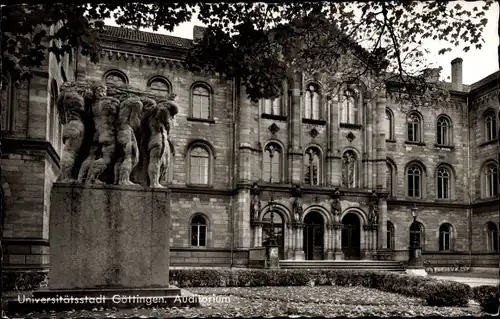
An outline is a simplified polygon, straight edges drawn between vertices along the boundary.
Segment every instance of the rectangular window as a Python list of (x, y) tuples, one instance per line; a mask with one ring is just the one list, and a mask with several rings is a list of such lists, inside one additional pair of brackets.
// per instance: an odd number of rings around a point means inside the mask
[(191, 242), (191, 246), (199, 247), (203, 247), (206, 246), (206, 225), (192, 225), (192, 231), (191, 229), (192, 235)]
[(408, 126), (408, 141), (413, 141), (411, 142), (415, 141), (415, 137), (414, 126), (412, 123), (409, 123)]

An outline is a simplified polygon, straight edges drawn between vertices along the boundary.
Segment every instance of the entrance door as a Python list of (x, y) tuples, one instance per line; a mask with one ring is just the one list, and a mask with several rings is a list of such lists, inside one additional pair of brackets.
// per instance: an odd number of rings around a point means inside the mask
[(358, 217), (352, 213), (348, 213), (342, 220), (343, 225), (342, 234), (342, 249), (344, 256), (346, 260), (360, 259), (360, 222)]
[(323, 217), (319, 213), (315, 212), (311, 212), (305, 217), (304, 222), (305, 224), (304, 229), (303, 244), (305, 256), (306, 260), (323, 260), (323, 247), (324, 224)]
[[(278, 250), (279, 252), (279, 259), (282, 260), (284, 259), (284, 227), (281, 215), (275, 211), (273, 215), (274, 233), (275, 237), (279, 246)], [(271, 236), (271, 215), (269, 211), (263, 218), (263, 225), (262, 229), (263, 231), (263, 236), (262, 238), (263, 244), (264, 246)]]

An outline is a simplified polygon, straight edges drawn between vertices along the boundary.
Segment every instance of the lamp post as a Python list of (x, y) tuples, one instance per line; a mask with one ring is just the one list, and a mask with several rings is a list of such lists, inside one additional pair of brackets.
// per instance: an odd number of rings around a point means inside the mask
[(408, 267), (405, 271), (409, 274), (422, 276), (426, 276), (427, 274), (423, 266), (422, 252), (421, 241), (421, 236), (419, 226), (417, 221), (418, 213), (418, 209), (415, 203), (411, 209), (413, 221), (410, 227), (410, 241), (409, 254)]
[[(274, 198), (274, 194), (272, 190), (270, 190), (270, 194), (269, 207), (271, 221), (270, 226), (270, 232), (266, 247), (266, 254), (267, 260), (266, 264), (267, 268), (279, 268), (279, 246), (276, 238), (274, 226), (274, 213), (275, 207)], [(270, 172), (269, 183), (272, 184), (272, 160), (274, 153), (271, 145), (270, 154)]]

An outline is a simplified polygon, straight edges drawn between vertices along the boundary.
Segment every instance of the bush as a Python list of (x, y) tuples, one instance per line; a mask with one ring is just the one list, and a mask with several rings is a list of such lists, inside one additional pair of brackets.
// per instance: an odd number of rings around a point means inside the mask
[(33, 290), (47, 287), (48, 274), (47, 272), (28, 271), (24, 272), (6, 272), (2, 273), (2, 277), (3, 291), (22, 291)]
[(499, 308), (499, 300), (500, 296), (498, 292), (500, 288), (494, 286), (485, 285), (481, 286), (477, 286), (472, 289), (472, 293), (473, 299), (477, 301), (480, 305), (483, 311), (490, 313), (497, 313)]
[(422, 287), (423, 297), (426, 301), (428, 305), (433, 306), (459, 306), (464, 307), (468, 305), (469, 298), (471, 295), (471, 288), (467, 285), (461, 283), (453, 282), (449, 282), (445, 283), (441, 282), (433, 282), (429, 283)]
[(271, 286), (335, 285), (342, 286), (361, 286), (425, 299), (429, 305), (438, 306), (466, 306), (471, 295), (471, 289), (468, 285), (460, 283), (440, 281), (426, 277), (418, 277), (395, 273), (371, 271), (329, 270), (325, 269), (318, 270), (296, 269), (274, 269), (270, 270), (262, 269), (176, 269), (170, 271), (170, 282), (180, 287), (246, 287)]

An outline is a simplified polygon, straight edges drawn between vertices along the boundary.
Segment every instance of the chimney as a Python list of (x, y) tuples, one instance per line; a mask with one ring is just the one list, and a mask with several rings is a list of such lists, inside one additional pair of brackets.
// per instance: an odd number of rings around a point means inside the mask
[(196, 24), (193, 28), (193, 41), (196, 42), (203, 39), (206, 28), (201, 26), (196, 26)]
[(455, 90), (462, 91), (463, 89), (462, 69), (462, 65), (463, 59), (461, 58), (455, 58), (455, 59), (451, 61), (451, 66), (452, 72), (451, 76), (452, 84), (452, 88)]

